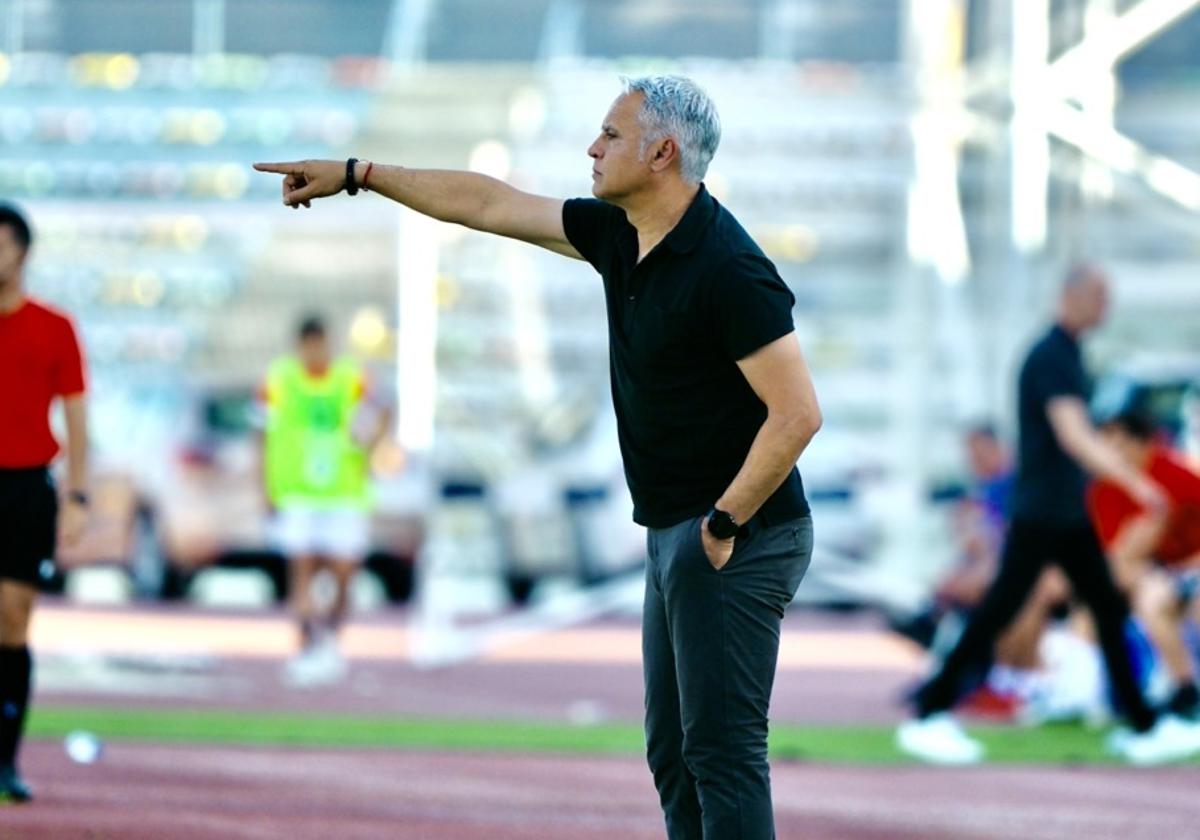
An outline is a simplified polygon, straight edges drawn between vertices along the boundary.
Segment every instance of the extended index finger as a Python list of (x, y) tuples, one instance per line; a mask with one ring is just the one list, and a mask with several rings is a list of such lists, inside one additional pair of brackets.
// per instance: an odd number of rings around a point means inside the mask
[(277, 162), (275, 163), (254, 163), (253, 168), (258, 171), (289, 175), (300, 175), (303, 171), (303, 162)]

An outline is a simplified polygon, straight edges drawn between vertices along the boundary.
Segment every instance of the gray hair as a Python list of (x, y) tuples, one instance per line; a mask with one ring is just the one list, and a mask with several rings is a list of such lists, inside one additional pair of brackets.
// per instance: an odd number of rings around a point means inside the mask
[(645, 98), (638, 118), (644, 132), (641, 151), (643, 155), (650, 145), (668, 136), (674, 139), (679, 148), (681, 176), (690, 183), (699, 183), (704, 177), (720, 141), (721, 127), (716, 107), (705, 91), (689, 78), (676, 75), (653, 75), (638, 77), (621, 77), (625, 94), (640, 92)]

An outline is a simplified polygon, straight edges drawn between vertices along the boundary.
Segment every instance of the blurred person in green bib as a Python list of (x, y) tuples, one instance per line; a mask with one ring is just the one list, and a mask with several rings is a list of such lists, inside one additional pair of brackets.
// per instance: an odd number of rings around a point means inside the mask
[[(368, 553), (370, 533), (369, 453), (389, 427), (389, 411), (372, 411), (365, 371), (353, 358), (335, 357), (324, 320), (310, 315), (299, 325), (295, 353), (276, 359), (269, 368), (262, 394), (267, 411), (264, 446), (264, 477), (266, 494), (275, 512), (275, 541), (289, 561), (291, 606), (298, 622), (301, 652), (287, 664), (285, 675), (292, 684), (308, 685), (340, 679), (346, 667), (337, 647), (337, 634), (348, 612), (351, 584)], [(313, 583), (320, 571), (327, 570), (335, 583), (332, 600), (326, 605), (314, 598)]]

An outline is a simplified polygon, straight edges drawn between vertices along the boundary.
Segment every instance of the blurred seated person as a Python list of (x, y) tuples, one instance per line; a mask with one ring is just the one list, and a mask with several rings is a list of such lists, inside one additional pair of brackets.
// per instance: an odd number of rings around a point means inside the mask
[(946, 576), (937, 587), (935, 600), (945, 608), (968, 608), (976, 604), (994, 576), (999, 549), (1003, 539), (1014, 477), (1011, 455), (991, 425), (979, 425), (969, 429), (964, 439), (970, 477), (965, 497), (954, 513), (954, 528), (961, 560)]
[(1114, 482), (1098, 479), (1089, 487), (1089, 510), (1101, 541), (1107, 551), (1117, 584), (1129, 595), (1135, 613), (1160, 655), (1174, 686), (1166, 707), (1171, 713), (1194, 718), (1200, 714), (1200, 692), (1197, 688), (1195, 666), (1184, 637), (1185, 621), (1200, 616), (1196, 596), (1200, 575), (1200, 476), (1184, 457), (1161, 441), (1155, 423), (1147, 414), (1131, 409), (1111, 418), (1099, 429), (1121, 456), (1164, 489), (1169, 504), (1162, 510), (1152, 511), (1142, 507)]
[[(930, 603), (915, 617), (892, 624), (895, 630), (936, 652), (954, 641), (963, 619), (980, 601), (997, 572), (999, 553), (1007, 525), (1008, 508), (1014, 480), (1013, 461), (1008, 448), (991, 424), (979, 424), (968, 428), (964, 441), (970, 477), (966, 495), (954, 513), (954, 529), (960, 560), (946, 574), (936, 588)], [(995, 662), (1004, 682), (1020, 681), (1019, 673), (1035, 671), (1040, 667), (1039, 644), (1049, 617), (1063, 607), (1069, 595), (1069, 586), (1061, 570), (1052, 566), (1045, 569), (1027, 604), (997, 642)]]

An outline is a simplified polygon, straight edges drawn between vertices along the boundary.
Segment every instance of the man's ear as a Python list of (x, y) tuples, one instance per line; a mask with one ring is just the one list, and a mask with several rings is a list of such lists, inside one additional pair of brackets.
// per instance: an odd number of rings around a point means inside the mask
[(665, 171), (678, 158), (679, 150), (675, 140), (668, 136), (655, 143), (652, 147), (650, 161), (651, 169), (656, 172)]

